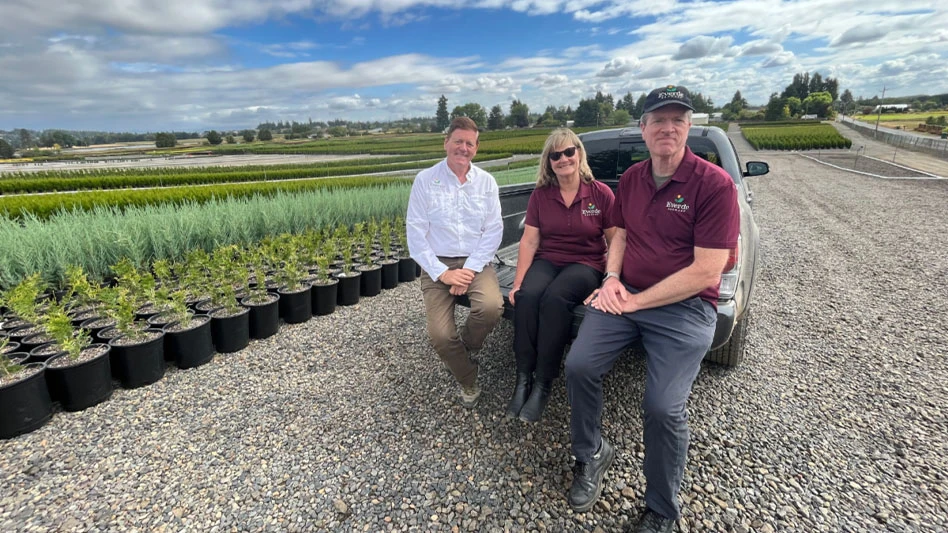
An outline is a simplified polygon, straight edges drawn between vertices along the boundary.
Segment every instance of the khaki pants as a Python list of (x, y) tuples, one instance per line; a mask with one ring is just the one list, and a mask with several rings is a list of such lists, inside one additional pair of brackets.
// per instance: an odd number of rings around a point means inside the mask
[[(471, 304), (470, 315), (459, 331), (455, 319), (456, 297), (449, 292), (450, 286), (439, 281), (433, 281), (427, 273), (422, 274), (421, 285), (426, 311), (428, 333), (433, 346), (442, 361), (462, 386), (469, 387), (475, 383), (477, 376), (477, 368), (470, 358), (468, 352), (480, 349), (486, 337), (497, 323), (503, 312), (503, 301), (495, 271), (491, 265), (487, 265), (482, 272), (476, 274), (474, 280), (469, 287), (467, 295)], [(450, 258), (440, 257), (439, 259), (450, 268), (462, 268), (466, 258)]]

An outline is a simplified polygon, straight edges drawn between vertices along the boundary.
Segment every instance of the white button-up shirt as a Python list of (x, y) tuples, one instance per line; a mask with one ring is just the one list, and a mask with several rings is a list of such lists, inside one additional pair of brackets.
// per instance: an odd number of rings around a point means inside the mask
[(503, 225), (497, 184), (493, 175), (471, 164), (466, 176), (467, 180), (463, 185), (449, 167), (445, 159), (434, 166), (419, 173), (414, 180), (409, 201), (406, 219), (407, 238), (410, 255), (434, 281), (449, 268), (437, 257), (466, 257), (464, 267), (479, 273), (491, 261), (498, 249), (503, 235)]

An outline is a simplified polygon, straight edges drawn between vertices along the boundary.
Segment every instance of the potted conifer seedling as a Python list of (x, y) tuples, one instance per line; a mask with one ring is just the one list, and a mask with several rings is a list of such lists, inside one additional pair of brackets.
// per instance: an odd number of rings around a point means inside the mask
[(305, 280), (308, 273), (301, 265), (294, 247), (289, 243), (284, 252), (284, 259), (283, 264), (275, 273), (275, 279), (278, 284), (278, 291), (280, 295), (280, 316), (286, 323), (291, 324), (306, 322), (312, 317), (312, 299), (311, 284)]
[(87, 330), (75, 328), (69, 316), (60, 303), (52, 303), (42, 321), (44, 329), (54, 340), (53, 344), (43, 347), (58, 352), (46, 362), (46, 377), (51, 399), (60, 403), (65, 411), (79, 411), (97, 404), (109, 398), (113, 390), (109, 353), (110, 349), (109, 345), (100, 343), (94, 344)]
[(161, 379), (165, 371), (164, 344), (164, 331), (156, 328), (147, 328), (147, 322), (138, 318), (137, 310), (139, 306), (126, 287), (118, 286), (108, 291), (106, 313), (115, 321), (114, 334), (107, 343), (111, 346), (110, 361), (113, 377), (119, 380), (123, 388), (129, 389), (148, 385)]
[(187, 306), (186, 300), (187, 294), (184, 289), (178, 289), (171, 294), (169, 317), (172, 321), (164, 326), (165, 338), (164, 348), (166, 357), (172, 359), (178, 368), (186, 369), (196, 367), (207, 363), (212, 360), (214, 353), (210, 324), (210, 317), (206, 315), (195, 315)]
[(407, 241), (407, 235), (405, 221), (403, 218), (399, 217), (396, 221), (394, 230), (398, 238), (400, 252), (399, 253), (399, 282), (410, 282), (415, 280), (417, 276), (417, 266), (414, 260), (411, 258)]
[(385, 220), (380, 224), (378, 241), (379, 240), (381, 254), (379, 262), (382, 268), (381, 278), (381, 283), (382, 289), (392, 289), (396, 287), (398, 283), (398, 260), (392, 257), (392, 230), (390, 221)]
[(256, 339), (263, 339), (271, 336), (279, 330), (280, 321), (279, 312), (279, 306), (280, 294), (267, 290), (266, 277), (267, 268), (266, 255), (259, 249), (254, 252), (247, 250), (242, 251), (242, 263), (250, 265), (253, 272), (253, 283), (248, 283), (249, 294), (240, 300), (241, 304), (249, 309), (249, 327), (250, 337)]
[(382, 280), (382, 268), (377, 263), (372, 247), (374, 236), (370, 230), (362, 234), (363, 250), (362, 265), (357, 268), (361, 272), (360, 291), (361, 296), (371, 297), (377, 295), (381, 292)]
[(214, 309), (210, 313), (212, 338), (216, 351), (220, 353), (231, 353), (244, 349), (249, 343), (250, 338), (249, 323), (249, 309), (239, 304), (237, 297), (237, 290), (247, 286), (249, 275), (247, 267), (237, 261), (238, 253), (237, 247), (232, 245), (217, 249), (210, 264), (210, 272), (212, 280), (211, 299)]
[(316, 257), (317, 268), (316, 275), (317, 276), (313, 284), (312, 292), (313, 314), (317, 316), (322, 316), (330, 314), (335, 310), (337, 299), (338, 280), (334, 278), (330, 275), (330, 255), (334, 247), (330, 246), (324, 246), (323, 253)]
[(28, 363), (28, 354), (21, 352), (8, 352), (7, 348), (11, 345), (8, 337), (1, 337), (0, 342), (0, 407), (0, 439), (8, 439), (35, 430), (47, 422), (52, 415), (52, 403), (45, 378), (44, 365), (40, 363)]
[(354, 268), (354, 250), (355, 242), (344, 232), (341, 236), (337, 230), (336, 239), (337, 246), (342, 258), (342, 270), (336, 274), (339, 284), (337, 290), (337, 304), (343, 306), (354, 305), (358, 303), (361, 291), (361, 273)]

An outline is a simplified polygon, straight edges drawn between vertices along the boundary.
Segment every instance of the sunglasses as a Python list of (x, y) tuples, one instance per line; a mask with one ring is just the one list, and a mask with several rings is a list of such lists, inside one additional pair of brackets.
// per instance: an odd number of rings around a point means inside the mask
[(571, 157), (576, 154), (577, 148), (574, 146), (565, 149), (561, 151), (552, 151), (548, 154), (551, 161), (557, 161), (564, 155), (567, 157)]

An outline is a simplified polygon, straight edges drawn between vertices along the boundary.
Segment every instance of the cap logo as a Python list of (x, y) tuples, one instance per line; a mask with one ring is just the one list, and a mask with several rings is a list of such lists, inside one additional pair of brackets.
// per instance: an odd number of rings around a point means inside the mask
[(660, 100), (671, 98), (683, 99), (685, 97), (684, 93), (679, 90), (676, 86), (670, 85), (657, 95)]

